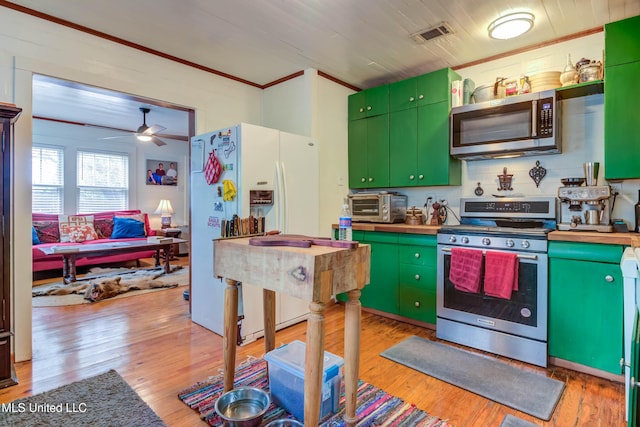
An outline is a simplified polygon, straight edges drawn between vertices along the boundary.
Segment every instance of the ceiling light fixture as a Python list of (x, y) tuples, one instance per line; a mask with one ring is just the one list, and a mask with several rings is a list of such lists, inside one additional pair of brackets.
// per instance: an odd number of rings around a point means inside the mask
[(146, 135), (138, 134), (136, 136), (139, 141), (147, 142), (152, 140), (152, 138), (150, 135)]
[(498, 18), (491, 23), (488, 27), (488, 33), (491, 38), (504, 40), (517, 37), (529, 31), (533, 26), (535, 17), (532, 13), (526, 12), (516, 12)]

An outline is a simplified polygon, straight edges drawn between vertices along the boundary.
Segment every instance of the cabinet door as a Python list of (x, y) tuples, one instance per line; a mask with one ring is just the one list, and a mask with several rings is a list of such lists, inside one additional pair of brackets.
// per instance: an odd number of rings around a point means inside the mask
[(460, 75), (448, 68), (444, 68), (418, 77), (417, 86), (417, 90), (418, 106), (441, 102), (447, 102), (450, 106), (450, 91), (451, 81), (461, 79)]
[(365, 90), (366, 102), (366, 107), (367, 117), (370, 117), (388, 113), (389, 109), (389, 84), (376, 87)]
[(361, 300), (362, 306), (393, 314), (398, 314), (398, 255), (397, 234), (393, 233), (365, 233), (365, 242), (371, 245), (371, 257), (370, 261), (371, 267), (370, 271), (371, 283), (362, 290)]
[(348, 162), (349, 184), (349, 188), (366, 188), (368, 175), (367, 166), (367, 158), (368, 154), (367, 143), (367, 119), (362, 119), (348, 122)]
[[(605, 65), (608, 67), (638, 61), (640, 60), (640, 15), (634, 17), (611, 23), (605, 25)], [(608, 85), (606, 89), (608, 94), (609, 89)]]
[(389, 186), (389, 116), (386, 114), (366, 119), (367, 125), (367, 187), (372, 188), (383, 188)]
[(555, 258), (550, 258), (549, 267), (549, 355), (619, 375), (622, 371), (619, 362), (623, 355), (623, 284), (619, 265), (615, 264)]
[(640, 97), (640, 61), (606, 68), (605, 73), (605, 82), (606, 90), (604, 98), (605, 142), (605, 179), (621, 179), (640, 178), (640, 167), (638, 167), (638, 158), (640, 158), (640, 134), (638, 126), (637, 101)]
[(389, 118), (389, 128), (390, 132), (389, 145), (389, 157), (390, 187), (409, 187), (419, 185), (416, 172), (417, 140), (418, 136), (417, 131), (417, 109), (413, 108), (390, 113)]
[(353, 94), (348, 97), (348, 116), (349, 120), (357, 120), (365, 118), (367, 116), (366, 111), (366, 91), (361, 91)]
[(406, 317), (417, 320), (433, 324), (436, 324), (436, 269), (435, 265), (424, 266), (407, 264), (400, 264), (399, 285), (398, 283), (399, 295), (399, 314)]
[(404, 80), (389, 85), (389, 111), (391, 112), (398, 111), (410, 108), (416, 108), (417, 104), (416, 94), (417, 88), (417, 79), (416, 77)]
[(451, 157), (449, 153), (450, 140), (449, 117), (450, 108), (448, 102), (441, 102), (427, 105), (418, 108), (417, 174), (420, 184), (429, 186), (442, 185), (461, 185), (461, 162)]

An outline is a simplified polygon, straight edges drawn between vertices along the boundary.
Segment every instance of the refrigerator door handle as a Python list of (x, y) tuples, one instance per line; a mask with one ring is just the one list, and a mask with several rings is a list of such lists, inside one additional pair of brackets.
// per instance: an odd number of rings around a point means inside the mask
[(288, 196), (287, 187), (286, 170), (283, 162), (280, 162), (280, 171), (281, 169), (280, 178), (281, 182), (280, 185), (281, 191), (280, 204), (282, 212), (282, 233), (288, 233), (288, 203), (287, 194)]
[(282, 226), (282, 194), (283, 190), (281, 186), (281, 171), (280, 164), (277, 160), (275, 163), (276, 180), (275, 181), (276, 215), (276, 229), (284, 233)]

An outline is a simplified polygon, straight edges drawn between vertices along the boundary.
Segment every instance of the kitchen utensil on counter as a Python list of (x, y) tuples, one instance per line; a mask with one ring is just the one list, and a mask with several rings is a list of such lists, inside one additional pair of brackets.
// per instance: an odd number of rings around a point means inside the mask
[(423, 214), (422, 210), (414, 206), (412, 207), (407, 209), (407, 213), (405, 221), (405, 224), (410, 225), (422, 225), (424, 222)]
[(564, 186), (575, 187), (580, 186), (585, 182), (585, 178), (581, 177), (573, 177), (569, 178), (563, 178), (562, 177), (561, 182)]
[(583, 166), (585, 175), (586, 185), (589, 186), (596, 186), (597, 184), (599, 169), (599, 162), (585, 162)]

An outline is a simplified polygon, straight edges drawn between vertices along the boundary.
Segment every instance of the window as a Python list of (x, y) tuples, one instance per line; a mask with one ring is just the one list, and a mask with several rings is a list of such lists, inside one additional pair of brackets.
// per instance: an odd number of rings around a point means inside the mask
[(38, 145), (32, 145), (32, 211), (39, 213), (52, 213), (63, 214), (64, 167), (64, 149), (61, 147)]
[(77, 151), (77, 212), (83, 213), (107, 211), (128, 209), (129, 175), (129, 159), (127, 154)]

